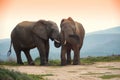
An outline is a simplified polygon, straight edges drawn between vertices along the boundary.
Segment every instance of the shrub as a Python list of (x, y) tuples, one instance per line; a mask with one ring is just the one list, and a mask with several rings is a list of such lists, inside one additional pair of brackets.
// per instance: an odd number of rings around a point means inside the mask
[(115, 74), (111, 75), (104, 75), (99, 78), (105, 79), (109, 79), (116, 78), (120, 78), (120, 74)]
[(84, 64), (93, 64), (95, 62), (109, 62), (120, 61), (120, 55), (113, 55), (115, 56), (111, 55), (113, 56), (106, 56), (92, 57), (90, 56), (86, 58), (81, 58), (81, 63)]
[(41, 75), (31, 75), (33, 74), (29, 75), (25, 74), (19, 72), (7, 70), (7, 69), (0, 68), (0, 80), (44, 80)]

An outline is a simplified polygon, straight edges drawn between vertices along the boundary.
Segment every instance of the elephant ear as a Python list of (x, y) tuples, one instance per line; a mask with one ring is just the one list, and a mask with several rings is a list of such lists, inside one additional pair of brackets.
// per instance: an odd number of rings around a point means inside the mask
[(69, 20), (71, 24), (72, 23), (75, 27), (75, 23), (74, 20), (70, 17), (67, 18), (69, 19), (62, 19), (61, 22), (60, 27), (62, 27), (62, 23), (65, 22), (69, 22)]
[(74, 24), (75, 26), (75, 21), (70, 17), (67, 19), (73, 23), (71, 24)]
[(61, 29), (62, 27), (62, 23), (67, 19), (62, 19), (60, 25)]
[(45, 20), (41, 20), (37, 22), (36, 21), (35, 25), (34, 25), (32, 30), (34, 34), (38, 36), (40, 38), (46, 40), (48, 39), (47, 30), (47, 24), (46, 26), (47, 22)]
[(68, 17), (68, 20), (75, 22), (74, 21), (71, 17)]

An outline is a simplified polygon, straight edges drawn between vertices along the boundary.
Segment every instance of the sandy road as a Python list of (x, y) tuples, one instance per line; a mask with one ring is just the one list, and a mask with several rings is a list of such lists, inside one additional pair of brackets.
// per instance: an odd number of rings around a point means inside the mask
[[(3, 66), (6, 68), (12, 70), (18, 71), (23, 73), (32, 74), (40, 75), (44, 75), (44, 78), (48, 80), (104, 80), (100, 78), (100, 76), (105, 75), (116, 74), (120, 74), (120, 62), (98, 62), (100, 63), (96, 63), (92, 65), (80, 65), (74, 66), (76, 65), (62, 66)], [(120, 80), (120, 78), (111, 78), (113, 79), (108, 79), (111, 80)]]

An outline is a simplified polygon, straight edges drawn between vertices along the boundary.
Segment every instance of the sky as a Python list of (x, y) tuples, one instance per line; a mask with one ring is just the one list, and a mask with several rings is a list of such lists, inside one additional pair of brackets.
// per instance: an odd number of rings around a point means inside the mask
[(57, 23), (58, 27), (60, 26), (60, 21), (64, 18), (72, 17), (74, 20), (79, 22), (82, 23), (85, 29), (86, 33), (102, 30), (118, 26), (120, 26), (120, 0), (0, 0), (0, 39), (6, 38), (10, 38), (10, 34), (13, 29), (19, 22), (26, 21), (36, 21), (41, 19), (50, 20), (51, 20)]

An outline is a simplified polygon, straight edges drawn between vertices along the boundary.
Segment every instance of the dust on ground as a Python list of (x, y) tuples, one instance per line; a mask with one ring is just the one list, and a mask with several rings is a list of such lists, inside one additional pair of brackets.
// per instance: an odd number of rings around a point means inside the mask
[[(120, 62), (98, 62), (92, 65), (76, 65), (60, 66), (5, 66), (3, 67), (11, 70), (13, 70), (18, 71), (24, 73), (30, 74), (41, 75), (45, 75), (42, 77), (46, 80), (104, 80), (99, 76), (106, 75), (120, 74)], [(111, 78), (113, 79), (108, 79), (111, 80), (120, 80), (120, 78)]]

